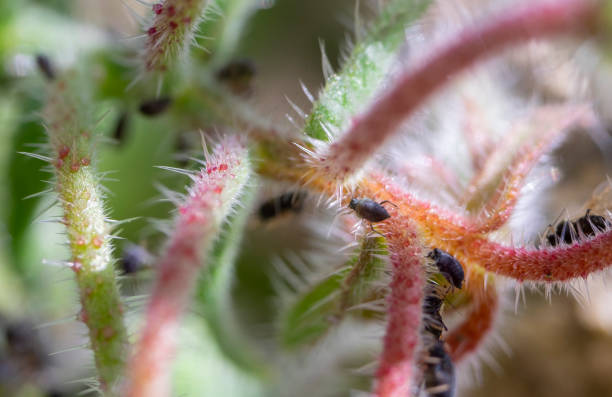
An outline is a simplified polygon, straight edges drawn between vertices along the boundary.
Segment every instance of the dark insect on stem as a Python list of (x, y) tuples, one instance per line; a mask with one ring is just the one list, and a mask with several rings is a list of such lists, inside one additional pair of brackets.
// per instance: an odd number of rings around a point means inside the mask
[(171, 104), (173, 100), (169, 97), (162, 97), (154, 99), (148, 100), (142, 102), (139, 107), (139, 111), (144, 115), (151, 117), (159, 115), (166, 111)]
[(46, 55), (42, 54), (36, 54), (36, 63), (41, 73), (45, 76), (48, 81), (53, 81), (56, 76), (55, 70), (50, 60)]
[(129, 244), (124, 247), (121, 258), (118, 263), (120, 269), (123, 275), (133, 274), (149, 267), (152, 258), (148, 251), (140, 245)]
[(239, 95), (249, 94), (251, 90), (251, 84), (256, 72), (255, 64), (250, 59), (238, 59), (229, 62), (217, 71), (216, 78), (222, 83), (228, 86), (228, 87), (234, 94)]
[(288, 192), (264, 202), (259, 208), (259, 216), (261, 220), (266, 221), (287, 212), (291, 211), (296, 213), (302, 210), (304, 201), (307, 196), (307, 193), (303, 191), (294, 191), (292, 192)]
[(129, 123), (129, 117), (128, 113), (124, 111), (119, 116), (116, 121), (115, 126), (113, 133), (113, 137), (119, 144), (123, 144), (125, 140), (126, 133)]
[(461, 265), (453, 256), (442, 250), (435, 248), (426, 257), (433, 259), (438, 272), (447, 280), (450, 286), (440, 285), (429, 279), (425, 288), (425, 296), (422, 307), (423, 315), (423, 327), (425, 332), (436, 340), (440, 338), (443, 331), (447, 329), (441, 317), (440, 311), (446, 295), (452, 288), (461, 288), (464, 280), (464, 271)]
[(427, 355), (424, 360), (425, 367), (424, 374), (424, 390), (427, 396), (432, 397), (453, 397), (455, 394), (455, 377), (454, 366), (450, 357), (445, 349), (443, 341), (437, 340), (431, 345), (427, 351)]
[(352, 198), (349, 204), (349, 208), (353, 210), (357, 215), (359, 217), (369, 222), (373, 232), (376, 232), (373, 227), (372, 223), (380, 222), (390, 218), (390, 214), (388, 212), (383, 206), (383, 204), (387, 203), (397, 207), (396, 205), (386, 200), (379, 203), (367, 198), (358, 199)]
[(425, 332), (433, 337), (437, 340), (441, 337), (443, 331), (448, 330), (442, 319), (440, 312), (443, 303), (444, 297), (435, 286), (428, 286), (422, 307), (423, 313), (423, 328)]
[(602, 216), (598, 215), (592, 215), (589, 208), (583, 217), (581, 217), (574, 221), (564, 220), (558, 223), (555, 229), (555, 233), (551, 233), (546, 236), (546, 240), (550, 246), (556, 246), (560, 243), (571, 244), (577, 241), (582, 237), (591, 237), (606, 230), (612, 225), (611, 222)]
[(438, 270), (453, 287), (461, 289), (465, 277), (463, 268), (457, 259), (445, 251), (435, 248), (426, 256), (434, 260), (434, 263)]

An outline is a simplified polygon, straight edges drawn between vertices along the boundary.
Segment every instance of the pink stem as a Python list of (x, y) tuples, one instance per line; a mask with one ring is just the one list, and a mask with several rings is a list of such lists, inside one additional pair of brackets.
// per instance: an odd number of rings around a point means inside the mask
[(609, 230), (590, 239), (568, 245), (563, 245), (555, 247), (538, 249), (506, 246), (480, 237), (472, 239), (450, 241), (450, 240), (440, 241), (440, 247), (462, 258), (470, 258), (470, 262), (494, 273), (513, 278), (519, 281), (537, 281), (544, 282), (565, 281), (576, 278), (585, 278), (591, 273), (600, 271), (612, 265), (612, 230)]
[(192, 178), (194, 182), (184, 203), (179, 207), (174, 232), (164, 253), (157, 265), (157, 278), (148, 307), (142, 336), (128, 364), (126, 384), (121, 395), (127, 397), (161, 397), (170, 396), (170, 367), (175, 348), (180, 316), (185, 310), (189, 302), (200, 269), (205, 266), (208, 252), (220, 230), (223, 221), (232, 208), (242, 188), (249, 179), (250, 165), (248, 159), (248, 152), (243, 142), (236, 138), (229, 137), (223, 139), (217, 146), (212, 155), (207, 155), (206, 168)]
[[(146, 315), (146, 326), (136, 351), (130, 363), (129, 372), (129, 382), (125, 390), (125, 396), (129, 397), (160, 396), (170, 396), (168, 377), (172, 356), (174, 352), (179, 319), (189, 301), (190, 295), (199, 270), (199, 260), (192, 247), (188, 246), (189, 242), (174, 240), (160, 265), (158, 279), (153, 291)], [(177, 263), (181, 264), (177, 270)]]
[(363, 114), (356, 117), (348, 131), (337, 141), (330, 146), (328, 152), (322, 156), (323, 169), (335, 170), (337, 178), (343, 179), (355, 171), (396, 131), (400, 124), (426, 101), (432, 94), (448, 83), (449, 79), (479, 61), (512, 45), (533, 39), (567, 33), (586, 33), (594, 27), (600, 7), (592, 0), (559, 0), (527, 5), (515, 10), (510, 10), (486, 23), (465, 30), (449, 43), (428, 57), (414, 68), (408, 70)]
[(385, 230), (393, 267), (393, 273), (389, 298), (388, 321), (384, 342), (384, 346), (377, 374), (376, 396), (383, 397), (406, 396), (410, 395), (411, 381), (414, 377), (415, 352), (419, 342), (419, 333), (421, 318), (421, 299), (423, 294), (424, 280), (423, 264), (424, 260), (424, 251), (411, 221), (398, 216), (391, 219)]

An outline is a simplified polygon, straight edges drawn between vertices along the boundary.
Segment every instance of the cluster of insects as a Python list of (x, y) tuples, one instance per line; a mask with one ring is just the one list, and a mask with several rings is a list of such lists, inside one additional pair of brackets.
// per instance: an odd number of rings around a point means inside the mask
[[(422, 360), (423, 366), (423, 389), (425, 394), (430, 397), (452, 397), (455, 393), (455, 379), (454, 366), (442, 339), (442, 333), (447, 329), (444, 323), (440, 312), (446, 296), (452, 289), (461, 289), (465, 276), (463, 268), (458, 260), (445, 251), (435, 248), (427, 255), (433, 261), (438, 273), (445, 279), (448, 285), (441, 285), (432, 280), (428, 281), (422, 308), (423, 314), (423, 339), (425, 347), (425, 354)], [(373, 223), (381, 222), (391, 217), (388, 211), (382, 205), (386, 203), (394, 205), (388, 201), (377, 202), (368, 198), (353, 198), (348, 206), (361, 218), (367, 221), (374, 232)]]
[(562, 243), (569, 244), (579, 241), (584, 238), (592, 237), (599, 233), (603, 232), (609, 228), (612, 224), (609, 220), (602, 216), (591, 214), (591, 209), (587, 210), (585, 215), (573, 221), (568, 220), (564, 220), (558, 223), (553, 233), (546, 234), (546, 241), (549, 246), (556, 246)]
[(452, 397), (455, 393), (455, 379), (454, 366), (441, 338), (443, 331), (447, 330), (440, 313), (446, 295), (453, 289), (461, 289), (464, 279), (464, 269), (455, 257), (442, 250), (435, 248), (428, 254), (428, 258), (432, 259), (438, 271), (450, 285), (440, 285), (432, 280), (429, 280), (426, 286), (426, 292), (422, 308), (423, 314), (423, 338), (425, 349), (425, 353), (422, 360), (423, 366), (423, 388), (426, 395), (430, 397)]

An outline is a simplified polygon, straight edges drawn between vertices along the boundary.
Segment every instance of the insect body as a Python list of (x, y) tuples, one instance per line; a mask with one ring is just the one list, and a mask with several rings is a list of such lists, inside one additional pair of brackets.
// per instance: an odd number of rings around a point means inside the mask
[(432, 290), (425, 296), (422, 308), (423, 312), (423, 325), (424, 331), (431, 335), (437, 340), (441, 337), (442, 332), (447, 329), (440, 314), (440, 310), (443, 303), (443, 298), (435, 291), (435, 287), (432, 286)]
[(301, 211), (305, 199), (308, 193), (301, 191), (296, 191), (292, 192), (288, 192), (264, 202), (259, 209), (259, 218), (264, 221), (269, 220), (283, 213), (290, 211), (297, 212)]
[(48, 81), (54, 80), (56, 76), (55, 70), (50, 60), (47, 56), (39, 53), (36, 57), (36, 63), (39, 69)]
[(230, 62), (217, 71), (216, 76), (218, 80), (226, 85), (234, 94), (239, 95), (243, 94), (247, 95), (252, 91), (251, 87), (251, 83), (256, 72), (254, 63), (248, 59), (239, 59)]
[(448, 354), (445, 349), (442, 341), (438, 340), (428, 349), (425, 361), (424, 379), (425, 393), (431, 397), (452, 397), (455, 393), (455, 379), (454, 366)]
[(425, 355), (423, 359), (423, 379), (425, 395), (429, 397), (453, 397), (455, 393), (455, 381), (454, 366), (444, 346), (444, 342), (441, 340), (442, 332), (447, 329), (443, 321), (440, 311), (446, 295), (452, 288), (461, 288), (464, 280), (464, 271), (460, 263), (453, 256), (435, 247), (427, 256), (432, 259), (441, 275), (450, 283), (452, 287), (437, 284), (434, 280), (429, 280), (425, 288), (425, 296), (422, 307), (423, 315), (423, 338)]
[(457, 259), (456, 259), (448, 253), (435, 247), (427, 256), (435, 261), (435, 264), (441, 274), (456, 288), (462, 288), (462, 284), (464, 279), (464, 272), (463, 268)]
[(121, 145), (125, 140), (125, 135), (128, 124), (128, 112), (122, 112), (119, 116), (116, 122), (115, 127), (113, 134), (113, 138)]
[(550, 246), (556, 246), (561, 242), (566, 244), (570, 244), (578, 240), (581, 236), (590, 237), (595, 236), (598, 232), (602, 232), (612, 225), (607, 219), (599, 215), (592, 215), (588, 209), (585, 215), (574, 221), (565, 220), (559, 223), (555, 230), (555, 234), (551, 233), (546, 236), (546, 240)]
[(119, 266), (121, 269), (124, 275), (136, 273), (148, 267), (151, 261), (151, 256), (146, 249), (139, 245), (129, 244), (124, 247), (121, 259), (119, 262)]
[(381, 204), (388, 203), (395, 206), (396, 205), (386, 200), (378, 203), (368, 198), (357, 199), (353, 198), (349, 204), (349, 208), (355, 211), (355, 212), (359, 217), (368, 221), (373, 232), (377, 232), (373, 229), (372, 223), (381, 222), (391, 217), (388, 212)]
[(161, 97), (154, 99), (145, 101), (141, 103), (139, 107), (139, 111), (144, 115), (151, 117), (156, 116), (162, 113), (169, 107), (172, 102), (172, 99), (168, 97)]

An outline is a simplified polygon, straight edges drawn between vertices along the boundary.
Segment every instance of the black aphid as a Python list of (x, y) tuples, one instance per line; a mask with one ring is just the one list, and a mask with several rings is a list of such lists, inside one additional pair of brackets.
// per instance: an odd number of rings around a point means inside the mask
[(250, 81), (254, 77), (256, 70), (254, 63), (249, 59), (237, 59), (229, 62), (217, 71), (216, 76), (220, 81), (227, 81), (232, 82), (241, 81), (239, 82)]
[(151, 117), (156, 116), (163, 113), (171, 104), (173, 100), (169, 97), (161, 97), (154, 99), (143, 101), (139, 107), (139, 111), (144, 115)]
[(266, 201), (259, 208), (259, 216), (261, 220), (269, 220), (281, 214), (291, 211), (296, 213), (302, 210), (304, 201), (307, 196), (307, 193), (303, 191), (291, 191)]
[(551, 233), (546, 236), (547, 243), (551, 246), (555, 246), (562, 242), (566, 244), (570, 244), (578, 240), (581, 236), (588, 237), (594, 236), (598, 233), (604, 231), (612, 225), (605, 217), (598, 215), (592, 215), (588, 209), (585, 215), (574, 221), (565, 220), (558, 223), (555, 229), (555, 234)]
[(453, 397), (455, 394), (455, 377), (454, 366), (450, 357), (446, 351), (442, 341), (436, 340), (428, 350), (428, 354), (425, 360), (424, 382), (426, 395), (430, 397)]
[(605, 231), (611, 224), (607, 219), (602, 216), (598, 215), (591, 215), (589, 210), (587, 210), (585, 215), (574, 222), (574, 227), (585, 236), (590, 237), (596, 235), (597, 233)]
[(443, 297), (439, 296), (438, 291), (434, 288), (426, 294), (422, 307), (423, 313), (423, 330), (433, 336), (436, 340), (440, 339), (442, 332), (447, 329), (440, 314), (440, 310), (443, 303)]
[(119, 144), (123, 144), (125, 140), (126, 131), (129, 123), (129, 118), (128, 113), (124, 111), (119, 116), (116, 121), (115, 126), (113, 133), (113, 137)]
[(427, 256), (433, 260), (440, 273), (456, 288), (461, 288), (465, 277), (463, 268), (457, 259), (445, 251), (435, 248)]
[(55, 70), (50, 60), (47, 56), (39, 53), (36, 57), (36, 63), (39, 69), (44, 76), (50, 81), (54, 80), (56, 76)]
[(41, 340), (40, 335), (31, 323), (20, 321), (6, 323), (4, 328), (5, 344), (5, 350), (12, 362), (17, 364), (20, 369), (31, 374), (41, 371), (49, 364), (49, 354)]
[(353, 198), (349, 203), (349, 207), (361, 218), (366, 220), (371, 223), (381, 222), (391, 217), (388, 212), (383, 206), (382, 204), (388, 203), (395, 206), (396, 205), (386, 200), (378, 203), (373, 200), (366, 198), (357, 199)]
[(148, 268), (151, 260), (151, 255), (146, 249), (139, 245), (129, 244), (123, 248), (122, 256), (118, 263), (123, 275), (129, 274), (133, 274), (146, 268)]

